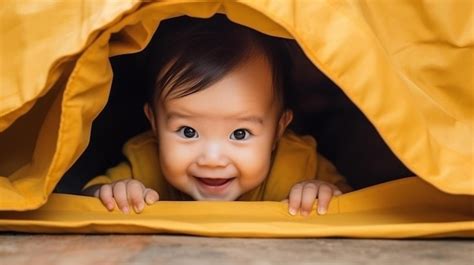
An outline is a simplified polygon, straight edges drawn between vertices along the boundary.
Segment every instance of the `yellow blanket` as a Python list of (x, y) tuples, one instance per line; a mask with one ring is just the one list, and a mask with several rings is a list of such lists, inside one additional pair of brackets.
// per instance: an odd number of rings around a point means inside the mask
[(148, 207), (140, 214), (124, 214), (118, 211), (108, 212), (96, 198), (58, 194), (53, 194), (46, 205), (37, 210), (25, 212), (0, 212), (0, 230), (30, 232), (65, 233), (181, 233), (196, 235), (227, 237), (330, 237), (334, 236), (355, 237), (403, 238), (410, 237), (444, 237), (449, 236), (470, 237), (474, 236), (474, 217), (471, 211), (472, 199), (468, 196), (449, 196), (435, 189), (418, 178), (406, 178), (396, 181), (382, 184), (340, 196), (332, 200), (327, 215), (321, 216), (314, 214), (309, 217), (289, 216), (287, 204), (278, 202), (178, 202), (162, 201)]
[[(474, 106), (473, 67), (474, 28), (472, 2), (468, 0), (419, 2), (355, 1), (334, 0), (324, 1), (185, 1), (165, 1), (146, 3), (135, 1), (6, 1), (0, 10), (0, 129), (0, 212), (0, 230), (39, 231), (114, 232), (168, 231), (206, 235), (259, 236), (321, 236), (325, 235), (398, 237), (430, 235), (472, 236), (474, 182), (473, 143)], [(204, 210), (209, 203), (195, 202), (188, 204), (160, 203), (147, 210), (144, 215), (128, 217), (105, 213), (93, 199), (51, 194), (58, 181), (77, 159), (88, 144), (92, 122), (107, 102), (112, 78), (109, 57), (139, 51), (145, 47), (161, 20), (178, 16), (210, 17), (217, 12), (225, 13), (231, 20), (271, 35), (294, 38), (311, 61), (343, 90), (372, 123), (395, 155), (421, 179), (387, 183), (347, 194), (339, 199), (339, 211), (326, 217), (295, 221), (283, 214), (283, 205), (278, 203), (240, 203), (236, 213), (228, 209), (226, 203), (209, 204), (217, 208), (215, 216)], [(195, 206), (206, 214), (202, 216), (182, 211)], [(175, 213), (186, 226), (181, 226), (172, 219)], [(390, 187), (394, 193), (388, 193), (380, 187)], [(360, 204), (377, 205), (368, 210)], [(411, 197), (400, 206), (395, 202)]]

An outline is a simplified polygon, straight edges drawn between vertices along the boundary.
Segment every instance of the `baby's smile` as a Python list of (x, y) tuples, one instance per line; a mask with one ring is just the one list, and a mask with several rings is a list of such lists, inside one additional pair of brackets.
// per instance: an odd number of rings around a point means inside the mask
[(196, 181), (198, 185), (198, 187), (203, 193), (211, 195), (225, 195), (228, 190), (228, 186), (229, 188), (231, 184), (236, 178), (237, 177), (223, 178), (207, 178), (203, 177), (193, 176)]

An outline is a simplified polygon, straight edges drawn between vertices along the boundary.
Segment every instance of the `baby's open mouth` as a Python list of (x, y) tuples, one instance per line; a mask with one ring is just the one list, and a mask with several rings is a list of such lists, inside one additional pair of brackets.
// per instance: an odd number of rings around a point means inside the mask
[(234, 179), (235, 178), (204, 178), (196, 177), (197, 180), (204, 184), (208, 186), (217, 187), (222, 186), (228, 183)]

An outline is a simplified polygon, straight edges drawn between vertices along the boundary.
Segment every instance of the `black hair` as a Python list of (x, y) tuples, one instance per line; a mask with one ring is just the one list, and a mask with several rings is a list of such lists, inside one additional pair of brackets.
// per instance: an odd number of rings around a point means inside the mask
[[(172, 97), (177, 98), (186, 96), (207, 88), (221, 79), (236, 67), (258, 51), (262, 53), (271, 67), (274, 90), (283, 109), (288, 108), (285, 92), (288, 86), (288, 75), (291, 63), (284, 39), (271, 37), (244, 26), (233, 23), (223, 15), (216, 15), (208, 19), (191, 18), (185, 16), (163, 21), (147, 47), (145, 51), (145, 81), (147, 101), (153, 106), (157, 99)], [(167, 88), (166, 94), (162, 95), (163, 89)]]

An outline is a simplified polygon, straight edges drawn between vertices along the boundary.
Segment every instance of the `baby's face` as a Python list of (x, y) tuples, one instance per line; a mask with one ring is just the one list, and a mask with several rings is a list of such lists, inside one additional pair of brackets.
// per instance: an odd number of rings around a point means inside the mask
[(271, 167), (271, 154), (275, 144), (291, 119), (291, 114), (280, 115), (279, 105), (276, 101), (272, 86), (272, 75), (268, 63), (262, 58), (256, 57), (243, 64), (213, 85), (203, 90), (181, 98), (173, 98), (158, 102), (154, 117), (150, 110), (146, 111), (159, 142), (159, 153), (162, 172), (170, 184), (197, 200), (235, 200), (244, 193), (256, 187), (264, 181)]

